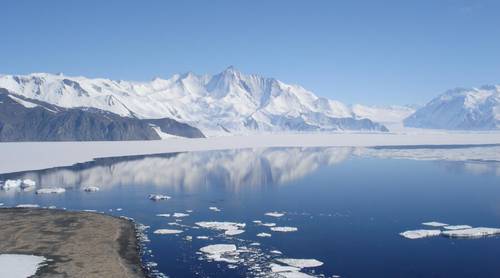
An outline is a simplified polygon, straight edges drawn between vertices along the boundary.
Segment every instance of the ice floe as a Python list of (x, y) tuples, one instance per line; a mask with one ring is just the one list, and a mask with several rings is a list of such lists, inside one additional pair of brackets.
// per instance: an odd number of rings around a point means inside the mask
[(263, 223), (260, 225), (264, 226), (269, 227), (275, 227), (276, 225), (276, 223)]
[(420, 229), (418, 230), (411, 230), (400, 233), (400, 235), (406, 238), (411, 239), (416, 239), (428, 237), (438, 236), (442, 233), (441, 232), (440, 230), (434, 230)]
[(201, 221), (203, 222), (196, 222), (195, 224), (200, 227), (215, 230), (225, 231), (225, 233), (229, 231), (238, 231), (243, 229), (241, 228), (245, 228), (246, 224), (245, 223), (227, 222), (220, 222), (214, 221), (210, 222), (206, 221)]
[(36, 190), (36, 194), (60, 194), (65, 192), (66, 190), (66, 189), (58, 187), (49, 187), (47, 188), (43, 188)]
[(273, 263), (271, 265), (270, 263), (271, 272), (276, 273), (283, 272), (300, 271), (300, 268), (295, 267), (286, 265), (286, 266), (281, 265)]
[(219, 212), (222, 210), (216, 207), (212, 207), (214, 206), (210, 207), (209, 206), (209, 210), (211, 210), (215, 212)]
[(276, 217), (281, 217), (285, 215), (285, 213), (277, 212), (269, 212), (264, 214), (267, 216)]
[(444, 231), (443, 230), (442, 235), (447, 237), (462, 238), (476, 238), (489, 236), (498, 235), (500, 234), (500, 229), (498, 228), (477, 227), (475, 228), (464, 229), (458, 230), (452, 230)]
[(262, 221), (260, 220), (253, 220), (252, 222), (256, 224), (262, 224)]
[(149, 194), (148, 197), (148, 199), (155, 201), (166, 200), (170, 199), (171, 197), (166, 195), (156, 194)]
[(298, 228), (296, 227), (292, 227), (284, 226), (282, 227), (270, 227), (271, 231), (280, 232), (293, 232), (298, 231)]
[(172, 214), (172, 217), (177, 218), (181, 218), (190, 216), (188, 215), (190, 214), (183, 213), (179, 213), (175, 212), (177, 213)]
[(271, 237), (272, 235), (271, 234), (262, 232), (263, 233), (259, 233), (258, 232), (257, 237)]
[(96, 192), (100, 190), (100, 188), (95, 186), (86, 186), (88, 187), (84, 187), (83, 190), (86, 192)]
[(210, 238), (207, 236), (198, 236), (195, 238), (202, 240), (207, 240)]
[(445, 226), (444, 229), (449, 230), (454, 230), (471, 229), (472, 227), (473, 226), (465, 225), (448, 225), (450, 226)]
[(182, 230), (170, 229), (158, 229), (153, 232), (155, 234), (164, 234), (162, 235), (169, 234), (178, 234), (183, 232)]
[(21, 186), (22, 182), (22, 180), (18, 179), (16, 180), (6, 180), (2, 186), (1, 188), (4, 190), (7, 190), (15, 188), (19, 188)]
[(278, 262), (291, 266), (299, 268), (306, 268), (317, 267), (323, 265), (323, 262), (320, 261), (315, 259), (300, 259), (288, 258), (284, 258), (282, 259), (277, 259)]
[(39, 208), (39, 205), (37, 204), (19, 204), (15, 207), (20, 208)]
[(237, 256), (238, 254), (236, 245), (232, 244), (216, 244), (212, 245), (209, 245), (198, 249), (202, 252), (210, 259), (218, 262), (237, 263), (239, 261)]
[(422, 223), (422, 225), (436, 227), (448, 226), (448, 224), (434, 221), (430, 221), (432, 222), (426, 222)]
[(237, 230), (226, 230), (224, 234), (228, 236), (232, 236), (241, 234), (245, 232), (245, 230), (241, 230), (235, 229)]
[(32, 255), (16, 254), (0, 254), (0, 277), (19, 278), (32, 277), (36, 273), (38, 269), (46, 260), (44, 257)]
[(168, 214), (156, 214), (156, 216), (161, 217), (169, 217), (172, 215)]

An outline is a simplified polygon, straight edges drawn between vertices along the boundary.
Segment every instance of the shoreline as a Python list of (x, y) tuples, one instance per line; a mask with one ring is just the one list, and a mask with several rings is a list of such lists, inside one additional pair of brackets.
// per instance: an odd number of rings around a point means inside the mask
[(78, 211), (69, 211), (57, 209), (31, 208), (7, 208), (0, 208), (0, 217), (3, 227), (0, 231), (0, 253), (11, 254), (31, 254), (48, 258), (46, 264), (37, 270), (36, 277), (135, 277), (140, 278), (149, 277), (141, 259), (141, 245), (136, 227), (136, 223), (132, 220), (101, 213)]
[(38, 170), (59, 167), (70, 166), (75, 164), (88, 162), (98, 158), (129, 156), (195, 151), (203, 151), (233, 149), (277, 147), (343, 147), (422, 146), (467, 145), (491, 145), (500, 144), (500, 132), (468, 133), (452, 132), (448, 133), (400, 133), (396, 134), (368, 133), (303, 134), (271, 134), (201, 138), (194, 139), (184, 138), (175, 138), (152, 141), (102, 141), (68, 142), (6, 142), (0, 143), (0, 174)]

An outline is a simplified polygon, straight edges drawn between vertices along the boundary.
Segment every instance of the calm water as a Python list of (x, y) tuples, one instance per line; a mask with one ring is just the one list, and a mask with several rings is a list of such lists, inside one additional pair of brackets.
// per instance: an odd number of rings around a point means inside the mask
[[(453, 224), (467, 224), (473, 226), (500, 227), (500, 165), (494, 161), (477, 161), (478, 152), (474, 151), (474, 160), (456, 162), (439, 160), (439, 154), (431, 160), (413, 160), (429, 150), (416, 149), (404, 155), (410, 159), (391, 159), (394, 152), (373, 149), (367, 152), (346, 148), (277, 148), (270, 149), (198, 152), (99, 160), (76, 166), (0, 176), (0, 180), (10, 178), (32, 178), (40, 187), (57, 186), (68, 188), (65, 194), (53, 195), (37, 195), (32, 192), (0, 191), (0, 202), (7, 206), (28, 203), (78, 210), (89, 209), (131, 217), (151, 227), (147, 232), (150, 242), (146, 244), (150, 252), (144, 258), (158, 263), (157, 270), (171, 277), (240, 277), (265, 276), (269, 264), (277, 258), (295, 258), (316, 259), (325, 263), (321, 266), (303, 269), (304, 273), (317, 276), (366, 277), (500, 277), (500, 237), (460, 240), (439, 237), (411, 240), (403, 238), (398, 234), (406, 230), (424, 228), (420, 223), (433, 220)], [(227, 242), (252, 251), (241, 255), (242, 261), (231, 268), (225, 262), (210, 262), (197, 252), (203, 246)], [(246, 223), (245, 232), (233, 237), (222, 236), (221, 232), (196, 227), (196, 221), (226, 221)], [(280, 226), (298, 227), (298, 231), (286, 233), (273, 232), (267, 227), (254, 224), (253, 220), (276, 223)], [(162, 213), (188, 212), (189, 217), (179, 218), (177, 226), (168, 225), (177, 219), (155, 216)], [(176, 235), (157, 235), (152, 232), (160, 228), (181, 229), (183, 233)], [(171, 196), (171, 200), (154, 202), (147, 199), (149, 193), (165, 194)], [(95, 193), (84, 193), (81, 188), (89, 185), (99, 186), (101, 190)], [(443, 149), (447, 156), (459, 156), (465, 149)], [(284, 217), (276, 218), (263, 215), (271, 211), (285, 212)], [(272, 233), (272, 237), (262, 238), (255, 235), (262, 232)], [(493, 147), (480, 150), (491, 153), (499, 150)], [(223, 211), (216, 212), (209, 210), (209, 206), (216, 206)], [(279, 249), (281, 256), (270, 251)], [(208, 236), (208, 240), (195, 237)]]

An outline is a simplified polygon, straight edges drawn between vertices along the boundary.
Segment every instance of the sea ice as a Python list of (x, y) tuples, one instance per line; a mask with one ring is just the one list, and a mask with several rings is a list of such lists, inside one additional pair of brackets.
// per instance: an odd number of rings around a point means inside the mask
[(227, 230), (225, 231), (225, 235), (230, 236), (232, 236), (240, 234), (245, 232), (245, 230), (241, 230), (235, 229), (237, 230), (232, 229), (231, 230)]
[(209, 207), (209, 210), (211, 210), (215, 212), (220, 212), (221, 210), (219, 208), (215, 207)]
[(298, 230), (298, 228), (294, 227), (289, 227), (286, 226), (282, 227), (273, 227), (269, 228), (273, 231), (278, 232), (294, 232)]
[(420, 229), (418, 230), (411, 230), (400, 233), (400, 235), (406, 238), (411, 239), (418, 239), (427, 237), (438, 236), (442, 233), (441, 232), (440, 230), (430, 230)]
[(198, 239), (207, 240), (210, 238), (207, 236), (197, 236), (196, 238)]
[(172, 215), (172, 216), (176, 218), (180, 218), (189, 216), (189, 214), (183, 213), (177, 213), (177, 212)]
[(19, 179), (15, 180), (6, 180), (2, 186), (3, 191), (4, 190), (7, 190), (20, 187), (22, 183), (23, 182)]
[(443, 223), (434, 221), (430, 222), (425, 222), (421, 224), (427, 226), (438, 227), (447, 226), (448, 224)]
[(246, 224), (245, 223), (227, 222), (219, 222), (215, 221), (211, 222), (204, 221), (202, 222), (196, 222), (195, 224), (200, 227), (205, 228), (216, 230), (227, 231), (242, 230), (240, 229), (245, 228)]
[(35, 204), (20, 204), (15, 207), (19, 208), (39, 208), (39, 205)]
[(184, 232), (182, 230), (170, 229), (158, 229), (153, 232), (155, 234), (176, 234)]
[(272, 235), (268, 233), (263, 233), (265, 232), (261, 233), (258, 233), (257, 236), (260, 237), (271, 237)]
[(452, 230), (444, 231), (443, 230), (442, 235), (447, 237), (466, 238), (474, 238), (490, 236), (496, 235), (500, 234), (500, 229), (498, 228), (476, 227), (478, 228), (473, 228), (458, 230)]
[(162, 217), (170, 217), (170, 214), (158, 214), (155, 216)]
[(158, 194), (149, 194), (148, 197), (148, 199), (155, 201), (163, 200), (167, 200), (171, 198), (170, 196)]
[(262, 224), (262, 221), (260, 220), (253, 220), (252, 222), (256, 224)]
[(0, 254), (0, 277), (18, 278), (22, 278), (31, 277), (37, 272), (37, 270), (46, 260), (44, 257), (31, 255), (11, 254)]
[(276, 226), (276, 223), (263, 223), (260, 225), (268, 227), (272, 227)]
[(295, 267), (291, 266), (285, 266), (273, 263), (271, 265), (270, 263), (271, 272), (276, 273), (283, 272), (300, 271), (300, 268)]
[(269, 212), (264, 214), (267, 216), (276, 217), (280, 217), (284, 216), (284, 213), (276, 212)]
[(444, 229), (449, 230), (458, 230), (467, 229), (471, 229), (472, 227), (468, 225), (448, 225), (450, 226), (445, 226)]
[(215, 261), (222, 261), (230, 263), (237, 263), (237, 261), (234, 255), (230, 258), (225, 257), (226, 255), (230, 255), (235, 252), (236, 252), (237, 248), (234, 244), (213, 244), (215, 245), (210, 245), (200, 248), (199, 250), (207, 255), (207, 257), (214, 260)]
[(289, 272), (282, 272), (278, 273), (280, 278), (314, 278), (316, 277), (302, 272), (295, 271), (291, 271)]
[(289, 258), (285, 258), (283, 259), (277, 259), (278, 262), (294, 267), (299, 268), (308, 268), (317, 267), (323, 265), (323, 262), (320, 261), (315, 259), (297, 259)]
[(54, 187), (50, 187), (48, 188), (43, 188), (36, 190), (36, 194), (60, 194), (65, 192), (66, 190), (63, 188)]
[(86, 192), (96, 192), (100, 190), (100, 188), (95, 186), (86, 186), (88, 187), (84, 187), (83, 190)]

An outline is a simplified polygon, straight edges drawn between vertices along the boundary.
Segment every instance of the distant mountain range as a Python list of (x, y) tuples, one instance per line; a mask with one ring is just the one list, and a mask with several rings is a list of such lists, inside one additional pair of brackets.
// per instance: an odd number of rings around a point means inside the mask
[[(389, 124), (399, 123), (409, 127), (451, 129), (469, 129), (473, 130), (498, 129), (500, 116), (499, 87), (495, 86), (482, 87), (478, 89), (458, 89), (445, 93), (419, 109), (412, 106), (379, 106), (347, 105), (337, 101), (319, 97), (300, 86), (286, 84), (273, 78), (243, 74), (231, 66), (216, 75), (177, 74), (168, 79), (156, 78), (149, 82), (119, 81), (98, 78), (70, 77), (59, 74), (36, 73), (28, 75), (0, 75), (0, 91), (2, 99), (0, 115), (0, 140), (102, 140), (160, 139), (171, 135), (193, 137), (261, 132), (313, 132), (348, 131), (386, 132)], [(35, 130), (42, 125), (48, 130)], [(23, 116), (12, 117), (16, 113)]]
[(478, 88), (461, 88), (450, 90), (432, 100), (413, 114), (404, 120), (404, 124), (409, 127), (428, 128), (456, 130), (495, 130), (500, 129), (500, 86), (493, 86), (489, 85)]

